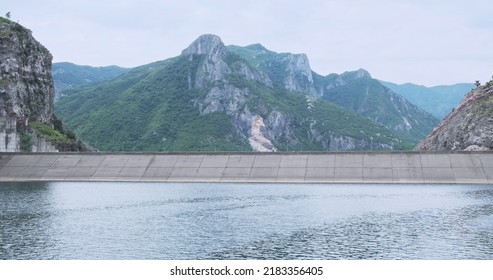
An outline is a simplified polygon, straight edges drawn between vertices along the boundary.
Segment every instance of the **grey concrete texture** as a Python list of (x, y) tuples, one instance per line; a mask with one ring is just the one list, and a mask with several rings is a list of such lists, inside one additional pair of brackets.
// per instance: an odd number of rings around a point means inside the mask
[(126, 154), (92, 153), (85, 154), (65, 153), (0, 153), (0, 182), (15, 181), (111, 181), (152, 182), (204, 182), (315, 183), (414, 183), (421, 184), (436, 183), (459, 184), (493, 184), (493, 153), (489, 152), (426, 153), (422, 152), (409, 152), (365, 153), (241, 153), (181, 154)]

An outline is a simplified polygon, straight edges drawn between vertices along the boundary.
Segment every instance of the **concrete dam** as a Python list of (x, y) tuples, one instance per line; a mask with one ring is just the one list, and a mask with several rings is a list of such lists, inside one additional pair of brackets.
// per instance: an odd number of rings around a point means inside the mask
[(98, 153), (0, 153), (0, 182), (23, 181), (100, 181), (155, 182), (220, 182), (297, 183), (415, 183), (419, 184), (438, 183), (455, 184), (460, 183), (493, 184), (493, 152), (425, 153), (417, 152), (357, 153), (217, 153), (203, 154), (195, 153), (183, 154), (134, 153), (130, 154)]

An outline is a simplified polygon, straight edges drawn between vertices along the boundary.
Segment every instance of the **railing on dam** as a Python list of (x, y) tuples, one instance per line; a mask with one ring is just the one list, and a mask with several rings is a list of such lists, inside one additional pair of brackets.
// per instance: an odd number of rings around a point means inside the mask
[(129, 154), (93, 153), (84, 154), (66, 153), (0, 153), (0, 181), (131, 181), (154, 182), (258, 182), (273, 183), (278, 182), (301, 183), (462, 183), (493, 184), (493, 152), (468, 152), (448, 153), (390, 152), (388, 153), (267, 153), (153, 154), (134, 153)]

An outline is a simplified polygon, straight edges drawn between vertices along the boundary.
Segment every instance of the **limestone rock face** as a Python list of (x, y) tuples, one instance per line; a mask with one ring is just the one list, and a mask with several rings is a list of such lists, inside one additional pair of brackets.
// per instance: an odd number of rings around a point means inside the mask
[(231, 71), (223, 59), (227, 52), (225, 47), (220, 38), (215, 35), (206, 34), (201, 36), (192, 43), (189, 47), (182, 51), (182, 55), (188, 56), (190, 61), (196, 59), (200, 59), (201, 54), (206, 57), (202, 59), (199, 69), (195, 75), (195, 81), (191, 82), (191, 73), (189, 74), (190, 86), (191, 88), (193, 82), (193, 88), (201, 88), (207, 85), (212, 81), (219, 81), (224, 79), (226, 75), (230, 73)]
[[(200, 89), (210, 85), (211, 82), (224, 81), (227, 75), (232, 74), (238, 75), (247, 80), (252, 81), (257, 81), (272, 86), (272, 83), (266, 75), (254, 69), (246, 63), (236, 63), (233, 65), (228, 65), (227, 61), (228, 52), (219, 36), (210, 34), (205, 34), (196, 39), (189, 47), (182, 51), (182, 55), (188, 56), (189, 61), (196, 59), (201, 59), (198, 71), (193, 76), (191, 72), (189, 75), (189, 80), (190, 88)], [(192, 76), (196, 77), (193, 80)]]
[(211, 89), (203, 100), (199, 104), (199, 109), (202, 114), (207, 114), (217, 112), (224, 112), (229, 115), (232, 116), (236, 115), (244, 106), (246, 102), (249, 93), (247, 89), (240, 89), (232, 85), (228, 84), (223, 86), (216, 86)]
[(467, 94), (460, 103), (421, 143), (416, 146), (415, 150), (422, 151), (439, 151), (443, 150), (462, 151), (478, 151), (493, 150), (493, 81), (489, 81), (486, 85), (478, 87)]
[(0, 116), (9, 116), (17, 118), (17, 126), (21, 125), (25, 125), (26, 120), (38, 121), (45, 123), (50, 122), (53, 112), (54, 88), (51, 74), (52, 56), (47, 49), (34, 39), (30, 31), (16, 23), (2, 19), (0, 23)]
[(262, 117), (257, 115), (253, 121), (251, 125), (249, 143), (253, 150), (259, 152), (273, 152), (277, 151), (277, 150), (269, 139), (265, 137), (266, 130), (264, 122)]
[[(51, 71), (52, 67), (52, 56), (46, 48), (33, 38), (31, 31), (16, 23), (0, 17), (0, 152), (17, 152), (22, 151), (45, 152), (90, 150), (90, 147), (77, 140), (73, 134), (67, 139), (68, 132), (54, 116), (54, 84)], [(39, 131), (30, 126), (34, 122)], [(49, 141), (47, 137), (54, 137)]]
[(199, 37), (188, 47), (182, 51), (182, 55), (198, 54), (196, 55), (204, 54), (216, 58), (216, 59), (225, 55), (226, 53), (226, 49), (224, 45), (219, 36), (210, 34), (204, 34)]
[(286, 72), (287, 76), (284, 80), (284, 87), (290, 91), (294, 91), (306, 93), (314, 95), (316, 94), (312, 73), (308, 58), (305, 54), (290, 54), (282, 60), (287, 63)]
[[(182, 56), (186, 56), (189, 61), (199, 60), (199, 65), (195, 73), (189, 73), (188, 78), (189, 89), (202, 90), (207, 91), (202, 97), (198, 97), (194, 102), (202, 115), (220, 112), (232, 117), (235, 128), (247, 140), (252, 150), (257, 151), (267, 152), (276, 150), (275, 144), (280, 143), (290, 146), (298, 146), (301, 142), (292, 128), (296, 117), (285, 112), (259, 107), (252, 110), (247, 104), (255, 94), (246, 87), (242, 87), (230, 82), (229, 77), (233, 76), (243, 80), (255, 82), (274, 89), (274, 82), (269, 77), (276, 79), (277, 85), (290, 91), (305, 94), (309, 100), (308, 107), (313, 106), (313, 101), (324, 95), (324, 87), (319, 93), (316, 89), (313, 72), (306, 54), (297, 54), (285, 53), (276, 55), (270, 60), (263, 61), (260, 57), (267, 56), (272, 53), (260, 45), (252, 45), (247, 48), (258, 54), (252, 60), (259, 59), (257, 64), (264, 66), (255, 68), (245, 60), (233, 58), (231, 53), (218, 36), (207, 34), (201, 36), (182, 52)], [(333, 135), (313, 129), (309, 136), (313, 142), (328, 150), (340, 151), (369, 148), (380, 149), (392, 149), (392, 146), (367, 140), (337, 135)], [(352, 83), (356, 80), (372, 79), (370, 73), (362, 68), (356, 71), (346, 72), (338, 76), (333, 82), (326, 85), (326, 90)], [(408, 130), (412, 129), (412, 117), (406, 115), (400, 124), (390, 127), (395, 131)], [(395, 101), (397, 110), (401, 109), (406, 113), (406, 108), (400, 108), (402, 101), (400, 96), (389, 94), (390, 98)], [(380, 123), (378, 119), (374, 121)]]
[(333, 85), (329, 85), (329, 87), (342, 86), (347, 84), (356, 79), (370, 78), (371, 79), (372, 78), (370, 74), (367, 70), (363, 69), (359, 69), (355, 71), (347, 71), (338, 76)]

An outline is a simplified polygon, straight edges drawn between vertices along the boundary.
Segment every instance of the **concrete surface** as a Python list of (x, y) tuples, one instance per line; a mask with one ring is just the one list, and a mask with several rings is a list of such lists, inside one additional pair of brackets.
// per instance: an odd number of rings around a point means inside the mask
[(0, 182), (15, 181), (116, 181), (171, 182), (252, 182), (273, 183), (277, 182), (290, 183), (452, 183), (493, 184), (493, 153), (466, 152), (454, 153), (420, 153), (416, 152), (396, 153), (244, 153), (230, 154), (225, 153), (205, 154), (119, 154), (95, 153), (85, 154), (63, 153), (34, 153), (30, 154), (12, 153), (0, 153)]

